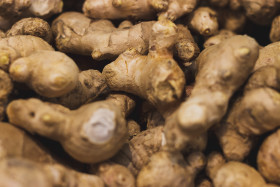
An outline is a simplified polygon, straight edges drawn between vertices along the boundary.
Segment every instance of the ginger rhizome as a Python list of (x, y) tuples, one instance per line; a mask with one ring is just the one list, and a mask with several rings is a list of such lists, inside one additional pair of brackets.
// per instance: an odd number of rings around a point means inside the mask
[(62, 0), (47, 0), (43, 1), (39, 0), (23, 0), (25, 1), (19, 0), (1, 0), (0, 3), (0, 16), (7, 17), (5, 18), (16, 17), (27, 17), (34, 16), (38, 17), (47, 18), (62, 11), (63, 4)]
[(173, 58), (172, 50), (171, 50), (175, 43), (177, 34), (175, 24), (167, 20), (160, 20), (153, 25), (151, 39), (149, 43), (150, 47), (149, 54), (146, 56), (140, 54), (134, 49), (130, 49), (123, 53), (113, 62), (105, 66), (102, 73), (106, 78), (107, 83), (111, 90), (120, 91), (124, 91), (144, 98), (157, 107), (165, 107), (179, 100), (182, 95), (185, 82), (185, 78), (183, 73), (177, 63)]
[(38, 18), (24, 18), (13, 24), (13, 26), (7, 31), (6, 35), (7, 37), (11, 36), (20, 35), (30, 35), (39, 37), (50, 43), (52, 39), (52, 32), (50, 26), (47, 22), (42, 19)]
[(197, 0), (140, 0), (142, 1), (132, 0), (128, 1), (128, 0), (86, 0), (83, 6), (83, 11), (85, 15), (92, 18), (111, 19), (122, 19), (126, 18), (139, 19), (149, 20), (155, 18), (157, 12), (161, 12), (160, 16), (164, 17), (173, 21), (180, 17), (193, 11), (197, 4)]
[(54, 51), (54, 50), (47, 42), (40, 38), (34, 36), (24, 35), (15, 35), (17, 36), (12, 36), (5, 38), (0, 39), (0, 69), (7, 71), (12, 63), (17, 59), (21, 57), (25, 57), (30, 55), (34, 52), (39, 50), (43, 50)]
[(257, 163), (259, 172), (263, 175), (266, 180), (272, 183), (278, 184), (279, 186), (280, 182), (280, 178), (279, 174), (280, 166), (279, 168), (280, 153), (279, 149), (280, 143), (280, 130), (277, 130), (277, 131), (268, 136), (264, 141), (261, 146), (258, 153), (257, 158)]
[(96, 174), (94, 171), (94, 173), (102, 179), (106, 186), (111, 187), (135, 187), (136, 184), (135, 179), (135, 178), (127, 168), (121, 165), (110, 162), (105, 162), (100, 164), (99, 163)]
[(4, 159), (5, 158), (11, 158), (18, 157), (28, 159), (36, 162), (53, 164), (57, 162), (54, 159), (42, 145), (32, 137), (22, 130), (10, 124), (1, 122), (0, 125), (0, 157)]
[(98, 176), (86, 174), (82, 173), (69, 169), (57, 164), (40, 164), (33, 161), (24, 159), (16, 158), (8, 158), (0, 161), (0, 186), (10, 186), (33, 187), (39, 187), (37, 186), (46, 187), (60, 186), (77, 187), (104, 187), (104, 183)]
[[(5, 113), (5, 109), (8, 102), (8, 100), (9, 96), (13, 89), (13, 84), (11, 79), (7, 73), (2, 70), (0, 70), (0, 78), (1, 76), (0, 83), (0, 120), (2, 121), (4, 117)], [(0, 60), (1, 62), (1, 58), (0, 56)]]
[(247, 36), (236, 35), (216, 45), (206, 48), (199, 56), (196, 60), (197, 73), (196, 80), (192, 93), (188, 99), (180, 105), (180, 106), (171, 116), (167, 121), (165, 125), (165, 134), (167, 142), (167, 146), (171, 149), (182, 149), (190, 138), (208, 130), (213, 125), (219, 122), (226, 113), (229, 100), (233, 94), (247, 79), (254, 66), (258, 56), (258, 45), (255, 40)]
[(272, 42), (276, 42), (280, 40), (280, 35), (278, 31), (279, 31), (280, 27), (280, 16), (276, 16), (273, 20), (272, 25), (271, 23), (271, 28), (269, 36), (270, 37), (270, 41)]
[[(194, 187), (194, 180), (197, 173), (203, 168), (205, 164), (205, 160), (204, 156), (200, 153), (193, 153), (188, 157), (186, 162), (183, 157), (180, 153), (173, 153), (161, 151), (151, 156), (149, 163), (141, 169), (137, 177), (137, 187), (163, 187), (167, 186), (182, 187)], [(160, 177), (164, 180), (159, 180)]]
[(68, 93), (60, 97), (44, 99), (51, 102), (63, 105), (64, 106), (71, 109), (76, 109), (83, 105), (84, 104), (88, 103), (98, 98), (99, 96), (104, 95), (109, 91), (105, 78), (98, 70), (94, 70), (90, 69), (90, 70), (81, 71), (78, 77), (78, 81), (74, 89)]
[(127, 132), (125, 115), (132, 110), (134, 102), (129, 96), (119, 94), (110, 96), (106, 101), (100, 101), (85, 105), (76, 110), (70, 110), (60, 105), (48, 103), (45, 103), (37, 99), (19, 100), (14, 100), (8, 105), (7, 112), (10, 123), (21, 127), (33, 133), (37, 133), (44, 136), (60, 142), (65, 150), (74, 158), (85, 163), (96, 163), (108, 159), (117, 153), (127, 139)]
[(214, 10), (208, 7), (200, 7), (194, 11), (190, 16), (189, 21), (189, 27), (201, 35), (205, 36), (209, 36), (213, 35), (218, 32), (218, 28), (219, 26), (217, 16), (217, 12)]
[(128, 28), (121, 28), (119, 29), (114, 26), (111, 21), (107, 20), (99, 20), (93, 21), (82, 14), (77, 12), (68, 12), (60, 15), (57, 19), (53, 21), (52, 25), (52, 29), (56, 38), (56, 46), (60, 51), (73, 53), (85, 55), (90, 55), (97, 60), (114, 58), (116, 57), (130, 47), (136, 48), (139, 52), (143, 53), (147, 51), (148, 47), (149, 37), (149, 32), (151, 29), (151, 27), (154, 22), (143, 22)]
[(233, 186), (246, 187), (250, 186), (261, 187), (267, 187), (271, 185), (267, 185), (263, 177), (252, 167), (246, 164), (239, 162), (231, 161), (221, 166), (216, 172), (216, 173), (212, 179), (215, 187)]
[(218, 44), (227, 39), (235, 35), (236, 35), (236, 34), (229, 30), (221, 30), (215, 35), (210, 37), (205, 41), (203, 45), (205, 49), (206, 48), (210, 46)]
[(14, 81), (26, 83), (30, 87), (36, 92), (41, 95), (47, 97), (58, 97), (66, 94), (75, 88), (77, 84), (78, 80), (78, 76), (79, 70), (77, 66), (73, 60), (69, 57), (63, 53), (56, 51), (45, 51), (37, 51), (26, 57), (19, 58), (13, 62), (9, 69), (10, 76)]

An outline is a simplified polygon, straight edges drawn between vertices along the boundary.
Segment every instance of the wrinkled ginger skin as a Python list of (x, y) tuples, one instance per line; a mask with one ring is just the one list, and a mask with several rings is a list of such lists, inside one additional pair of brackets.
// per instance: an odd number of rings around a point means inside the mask
[(47, 18), (62, 11), (63, 4), (62, 0), (43, 0), (45, 1), (39, 0), (1, 0), (0, 3), (0, 16), (6, 17), (9, 18), (12, 16), (21, 17), (29, 17), (33, 16), (38, 17)]
[(37, 133), (41, 135), (60, 142), (65, 150), (74, 158), (85, 163), (95, 163), (111, 158), (122, 146), (126, 139), (127, 132), (125, 120), (121, 113), (119, 107), (110, 101), (101, 101), (85, 105), (76, 110), (71, 111), (60, 105), (43, 102), (37, 99), (29, 99), (27, 100), (15, 100), (10, 103), (7, 109), (7, 112), (10, 123), (14, 124), (27, 130), (32, 133)]
[(25, 18), (20, 20), (14, 24), (13, 25), (10, 30), (7, 31), (6, 35), (7, 37), (11, 36), (20, 35), (30, 35), (39, 37), (43, 39), (47, 42), (50, 43), (52, 39), (52, 32), (50, 26), (47, 22), (42, 19), (38, 18)]
[(156, 17), (156, 11), (159, 10), (163, 10), (167, 8), (168, 4), (168, 0), (140, 0), (142, 1), (136, 0), (86, 0), (84, 3), (83, 7), (83, 11), (85, 15), (92, 18), (113, 19), (133, 18), (134, 19), (152, 19)]
[(128, 132), (129, 138), (130, 139), (134, 137), (141, 132), (141, 127), (136, 121), (132, 120), (128, 120), (127, 123)]
[(232, 161), (227, 163), (220, 167), (215, 176), (213, 180), (212, 178), (215, 187), (235, 186), (242, 187), (254, 186), (255, 187), (263, 187), (267, 186), (265, 181), (259, 173), (253, 168), (243, 163)]
[(200, 50), (191, 33), (188, 28), (184, 26), (179, 24), (178, 26), (177, 24), (178, 34), (177, 41), (175, 45), (175, 54), (181, 59), (186, 62), (188, 62), (195, 59), (199, 54), (200, 52)]
[(105, 185), (105, 186), (112, 187), (135, 187), (135, 178), (127, 168), (121, 165), (113, 163), (108, 163), (104, 162), (106, 163), (102, 163), (98, 166), (98, 170), (96, 174), (98, 176), (104, 181)]
[(10, 67), (9, 72), (12, 79), (17, 82), (21, 82), (25, 83), (40, 95), (47, 97), (58, 97), (66, 94), (75, 88), (78, 82), (78, 78), (79, 70), (75, 62), (69, 57), (62, 52), (54, 51), (37, 51), (26, 57), (20, 58), (14, 61)]
[(279, 55), (280, 49), (280, 42), (274, 42), (264, 47), (259, 50), (259, 56), (258, 60), (257, 60), (253, 71), (255, 71), (264, 66), (272, 65), (278, 68), (280, 68), (280, 59), (278, 55)]
[(161, 126), (146, 130), (145, 130), (141, 132), (131, 139), (112, 159), (113, 161), (126, 167), (136, 176), (139, 171), (139, 170), (149, 162), (152, 155), (160, 150), (165, 141), (163, 137), (163, 128), (164, 127)]
[[(197, 173), (202, 168), (205, 163), (205, 161), (202, 155), (191, 155), (187, 163), (183, 157), (180, 153), (173, 153), (161, 151), (162, 152), (155, 153), (151, 158), (149, 163), (141, 169), (137, 178), (137, 187), (163, 187), (167, 186), (180, 187), (194, 187), (194, 180)], [(164, 179), (159, 181), (159, 178)]]
[(3, 158), (7, 158), (18, 157), (24, 158), (37, 162), (44, 163), (48, 163), (52, 164), (56, 162), (46, 150), (33, 138), (25, 132), (22, 130), (10, 124), (1, 122), (0, 125), (0, 143), (1, 141), (0, 148), (0, 154), (1, 156), (4, 151), (5, 157)]
[(194, 11), (190, 16), (189, 21), (189, 28), (195, 31), (201, 35), (205, 36), (209, 36), (213, 35), (218, 32), (218, 28), (219, 26), (217, 17), (218, 15), (216, 11), (208, 7), (200, 7)]
[(250, 19), (257, 24), (262, 25), (266, 25), (270, 24), (275, 15), (277, 15), (277, 13), (279, 9), (279, 2), (276, 0), (241, 0), (242, 7), (244, 8), (246, 12), (246, 16)]
[(54, 50), (47, 42), (42, 39), (38, 37), (26, 35), (17, 35), (15, 36), (11, 36), (7, 38), (4, 38), (0, 39), (0, 69), (2, 69), (6, 71), (8, 71), (10, 65), (17, 59), (21, 57), (25, 57), (30, 55), (34, 52), (39, 50), (43, 50), (54, 51)]
[(98, 177), (94, 175), (90, 175), (74, 171), (57, 164), (53, 165), (49, 164), (42, 164), (36, 163), (32, 161), (18, 158), (8, 158), (10, 159), (5, 159), (0, 162), (0, 186), (9, 186), (32, 187), (39, 187), (37, 186), (44, 187), (62, 186), (75, 187), (104, 187), (103, 181)]
[(105, 78), (98, 70), (94, 70), (90, 69), (91, 70), (86, 70), (79, 73), (78, 82), (76, 86), (73, 90), (66, 94), (60, 97), (45, 99), (48, 101), (55, 103), (60, 104), (70, 109), (76, 109), (83, 105), (84, 104), (92, 101), (96, 99), (100, 96), (106, 94), (109, 90)]
[(153, 26), (149, 53), (147, 56), (140, 55), (135, 49), (130, 49), (122, 54), (113, 62), (105, 66), (102, 73), (106, 78), (108, 85), (112, 91), (124, 91), (144, 98), (157, 107), (164, 107), (175, 102), (181, 98), (185, 82), (185, 78), (183, 73), (177, 63), (173, 58), (171, 48), (176, 41), (176, 26), (171, 21), (165, 20), (157, 21)]
[(159, 16), (161, 16), (166, 18), (172, 21), (174, 21), (180, 17), (186, 14), (188, 14), (192, 12), (195, 8), (198, 2), (198, 0), (169, 0), (168, 6), (167, 10), (162, 12)]
[(7, 73), (2, 70), (0, 70), (0, 78), (1, 76), (0, 85), (0, 120), (2, 121), (4, 117), (5, 108), (8, 102), (8, 97), (12, 91), (13, 89), (13, 84), (11, 79)]
[(258, 154), (257, 159), (257, 163), (259, 172), (263, 175), (266, 180), (272, 183), (278, 184), (279, 186), (280, 182), (280, 174), (279, 176), (280, 168), (279, 166), (280, 154), (279, 148), (280, 144), (280, 130), (277, 130), (277, 131), (273, 133), (265, 139), (260, 148)]
[(271, 26), (271, 28), (269, 36), (271, 42), (276, 42), (280, 40), (280, 32), (279, 34), (280, 26), (280, 16), (276, 16), (273, 20)]
[(115, 28), (111, 21), (107, 20), (99, 20), (93, 21), (82, 14), (77, 12), (67, 12), (62, 14), (52, 22), (52, 29), (54, 34), (56, 38), (56, 46), (60, 51), (78, 54), (86, 55), (90, 55), (96, 60), (109, 59), (116, 58), (120, 54), (130, 47), (134, 47), (141, 53), (145, 53), (148, 49), (150, 33), (151, 28), (154, 21), (146, 22), (142, 22), (136, 25), (127, 28), (119, 29)]

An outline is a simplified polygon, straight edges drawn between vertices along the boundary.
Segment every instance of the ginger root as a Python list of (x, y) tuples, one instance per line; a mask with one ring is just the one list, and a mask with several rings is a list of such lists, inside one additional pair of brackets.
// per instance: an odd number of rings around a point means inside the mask
[(262, 176), (253, 168), (245, 164), (244, 163), (231, 161), (221, 166), (217, 171), (216, 175), (212, 179), (215, 187), (235, 186), (242, 187), (254, 186), (255, 187), (268, 187), (268, 186)]
[(76, 53), (74, 54), (90, 55), (96, 60), (111, 59), (116, 57), (127, 49), (133, 47), (137, 49), (140, 53), (145, 53), (148, 49), (149, 35), (153, 22), (143, 22), (128, 28), (115, 28), (111, 21), (107, 20), (99, 20), (93, 21), (82, 14), (77, 12), (68, 12), (62, 14), (52, 22), (52, 28), (53, 32), (56, 37), (56, 45), (59, 50), (65, 52)]
[(69, 169), (57, 164), (42, 164), (36, 163), (32, 161), (18, 158), (9, 158), (0, 161), (0, 186), (10, 186), (33, 187), (39, 187), (37, 186), (46, 187), (60, 186), (77, 187), (104, 187), (104, 183), (98, 176), (92, 175), (82, 173)]
[[(0, 70), (0, 78), (1, 76), (0, 83), (0, 120), (2, 121), (4, 117), (4, 114), (6, 106), (8, 102), (8, 97), (12, 91), (13, 89), (13, 84), (11, 79), (7, 73), (2, 70)], [(1, 61), (1, 56), (0, 59)]]
[[(227, 110), (229, 99), (233, 94), (246, 80), (253, 68), (258, 56), (258, 45), (255, 40), (247, 36), (234, 36), (216, 45), (206, 48), (199, 56), (196, 60), (196, 64), (198, 71), (196, 78), (196, 82), (191, 95), (185, 102), (183, 102), (166, 123), (164, 130), (167, 142), (167, 147), (171, 149), (183, 149), (190, 138), (208, 130), (213, 125), (219, 122), (225, 114)], [(227, 55), (232, 53), (232, 56)]]
[(16, 17), (27, 17), (34, 16), (38, 17), (47, 18), (62, 11), (63, 4), (62, 0), (43, 0), (45, 1), (37, 0), (1, 0), (0, 3), (0, 16), (7, 17), (5, 18)]
[(218, 28), (219, 26), (217, 17), (218, 15), (216, 11), (208, 7), (200, 7), (194, 11), (190, 16), (189, 21), (189, 28), (192, 29), (201, 35), (205, 36), (209, 36), (213, 35), (218, 32)]
[(83, 105), (83, 104), (88, 103), (96, 99), (101, 95), (105, 95), (109, 90), (105, 78), (98, 70), (94, 70), (90, 69), (90, 70), (81, 71), (78, 78), (78, 82), (73, 90), (66, 94), (60, 97), (54, 98), (43, 99), (47, 100), (47, 101), (63, 105), (64, 106), (71, 109), (76, 109)]
[(279, 174), (280, 168), (279, 164), (280, 156), (279, 145), (280, 147), (280, 130), (277, 130), (277, 131), (273, 133), (265, 139), (260, 148), (257, 157), (257, 163), (259, 172), (262, 174), (267, 181), (280, 185), (280, 178)]
[(0, 154), (4, 158), (13, 158), (18, 157), (28, 159), (36, 162), (52, 164), (56, 162), (53, 157), (49, 154), (47, 150), (33, 138), (28, 134), (22, 130), (10, 124), (6, 123), (0, 122)]
[(273, 20), (271, 26), (271, 28), (269, 36), (271, 42), (276, 42), (280, 40), (280, 35), (279, 31), (280, 27), (280, 16), (276, 16)]
[(97, 177), (98, 176), (104, 181), (105, 185), (105, 186), (112, 187), (135, 187), (136, 185), (135, 178), (127, 168), (121, 165), (113, 163), (107, 162), (106, 162), (98, 165), (98, 169), (96, 173)]
[(104, 101), (100, 101), (85, 105), (76, 110), (71, 111), (60, 105), (48, 103), (44, 103), (38, 99), (18, 100), (14, 100), (8, 105), (7, 112), (10, 123), (21, 127), (33, 133), (37, 133), (44, 136), (60, 142), (65, 150), (74, 158), (85, 163), (96, 163), (108, 159), (117, 153), (124, 143), (127, 138), (126, 122), (124, 118), (126, 113), (130, 111), (134, 101), (126, 95), (116, 95), (110, 97)]
[(0, 69), (7, 71), (12, 63), (17, 59), (21, 57), (29, 56), (30, 55), (34, 52), (39, 50), (43, 50), (54, 51), (54, 50), (47, 42), (40, 38), (34, 36), (24, 35), (17, 35), (15, 36), (11, 36), (7, 38), (4, 38), (0, 39)]
[(7, 37), (11, 36), (20, 35), (30, 35), (42, 38), (43, 39), (47, 42), (50, 43), (52, 39), (52, 32), (50, 26), (47, 22), (42, 19), (38, 18), (24, 18), (13, 24), (13, 26), (7, 31), (6, 35)]
[(63, 53), (56, 51), (46, 51), (37, 51), (26, 57), (19, 58), (12, 63), (9, 69), (10, 76), (14, 81), (26, 83), (30, 87), (36, 92), (40, 95), (47, 97), (58, 97), (66, 94), (75, 88), (78, 82), (78, 76), (79, 70), (77, 66), (73, 60)]
[(229, 30), (221, 30), (215, 35), (210, 37), (205, 41), (203, 45), (205, 49), (206, 48), (210, 46), (218, 44), (227, 39), (235, 35), (236, 35), (236, 34)]
[(161, 20), (153, 24), (151, 40), (149, 43), (150, 47), (149, 54), (146, 56), (141, 55), (137, 50), (133, 49), (128, 50), (122, 54), (113, 62), (105, 66), (102, 73), (106, 78), (108, 85), (112, 91), (124, 91), (144, 98), (157, 107), (166, 107), (171, 104), (174, 103), (180, 99), (182, 95), (185, 82), (185, 78), (183, 73), (177, 63), (173, 58), (172, 51), (170, 50), (175, 44), (177, 33), (175, 24), (167, 20)]
[[(194, 187), (194, 180), (197, 173), (203, 168), (205, 164), (205, 160), (204, 156), (200, 153), (194, 153), (189, 156), (186, 163), (183, 157), (180, 153), (173, 153), (161, 151), (161, 152), (156, 153), (151, 157), (150, 161), (147, 165), (142, 168), (138, 175), (137, 180), (137, 187), (163, 187), (167, 186), (180, 187)], [(160, 177), (164, 180), (159, 180)]]

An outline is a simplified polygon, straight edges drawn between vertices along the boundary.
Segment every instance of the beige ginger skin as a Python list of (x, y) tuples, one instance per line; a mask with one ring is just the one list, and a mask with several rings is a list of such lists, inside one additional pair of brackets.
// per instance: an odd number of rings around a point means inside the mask
[[(10, 74), (8, 74), (2, 70), (0, 70), (0, 78), (1, 76), (0, 83), (0, 118), (1, 122), (3, 119), (4, 118), (6, 105), (8, 104), (8, 98), (13, 89), (13, 84), (11, 79), (9, 75)], [(0, 56), (0, 60), (1, 62), (1, 58)]]
[(62, 0), (43, 0), (45, 1), (39, 0), (1, 0), (0, 3), (0, 16), (7, 17), (7, 18), (16, 17), (31, 17), (29, 16), (47, 18), (62, 11), (63, 4)]
[(100, 163), (97, 167), (96, 172), (93, 172), (93, 174), (95, 174), (101, 178), (105, 184), (105, 186), (112, 187), (135, 187), (136, 185), (135, 178), (129, 170), (129, 169), (121, 165), (115, 163), (109, 162), (103, 162), (105, 163)]
[(280, 131), (278, 128), (278, 130), (267, 137), (262, 144), (260, 148), (257, 156), (257, 160), (258, 170), (267, 181), (280, 185), (280, 177), (279, 173), (280, 169), (279, 165), (280, 155), (279, 147), (280, 145)]
[(206, 48), (210, 46), (218, 44), (227, 39), (231, 37), (236, 35), (236, 34), (229, 30), (221, 30), (215, 35), (210, 37), (205, 41), (203, 45), (205, 49)]
[[(206, 48), (199, 56), (196, 60), (197, 72), (195, 85), (190, 96), (186, 101), (182, 103), (178, 109), (173, 113), (167, 121), (164, 128), (167, 144), (167, 148), (172, 149), (182, 150), (191, 138), (190, 138), (208, 130), (213, 125), (219, 122), (226, 113), (229, 100), (232, 95), (246, 80), (253, 68), (258, 56), (258, 45), (255, 40), (247, 36), (234, 36), (216, 45)], [(227, 55), (232, 53), (232, 56)]]
[(4, 159), (5, 158), (11, 158), (18, 157), (28, 159), (36, 162), (53, 164), (57, 162), (53, 159), (53, 158), (43, 146), (31, 136), (22, 130), (10, 124), (2, 122), (0, 122), (0, 157)]
[(120, 91), (124, 91), (144, 98), (157, 107), (165, 107), (179, 100), (182, 95), (185, 82), (184, 74), (173, 57), (172, 51), (170, 50), (176, 41), (176, 26), (171, 21), (165, 20), (160, 20), (153, 25), (152, 30), (152, 37), (151, 37), (149, 54), (146, 56), (141, 55), (134, 49), (130, 49), (123, 53), (113, 62), (105, 66), (102, 73), (106, 78), (107, 83), (111, 90)]
[(280, 28), (279, 29), (280, 25), (280, 16), (276, 16), (273, 20), (271, 24), (271, 28), (269, 36), (270, 37), (270, 41), (272, 42), (276, 42), (280, 40), (280, 36), (279, 32), (278, 32)]
[(39, 37), (43, 39), (47, 42), (50, 43), (52, 39), (52, 32), (50, 26), (45, 20), (38, 18), (24, 18), (13, 24), (13, 26), (7, 31), (6, 35), (7, 37), (11, 36), (20, 35), (30, 35)]
[(215, 34), (218, 32), (218, 28), (219, 26), (217, 17), (218, 15), (216, 11), (208, 7), (200, 7), (197, 9), (190, 15), (189, 20), (189, 28), (195, 31), (201, 35), (206, 36), (210, 36)]
[(58, 97), (66, 94), (75, 88), (78, 82), (79, 69), (74, 61), (69, 57), (62, 52), (54, 51), (46, 51), (37, 51), (25, 57), (19, 58), (13, 62), (9, 69), (9, 72), (12, 79), (17, 82), (21, 82), (25, 83), (40, 95), (47, 97)]
[(60, 105), (43, 102), (37, 99), (19, 100), (15, 100), (10, 103), (7, 109), (7, 112), (10, 123), (21, 127), (33, 133), (37, 133), (41, 135), (60, 142), (65, 150), (74, 158), (85, 163), (96, 163), (108, 159), (117, 153), (127, 139), (127, 132), (125, 116), (131, 110), (135, 103), (131, 98), (125, 95), (116, 94), (118, 95), (112, 95), (104, 101), (100, 101), (85, 105), (76, 110), (70, 110)]
[(150, 20), (155, 18), (157, 12), (161, 12), (160, 15), (173, 21), (180, 17), (184, 15), (192, 12), (196, 6), (198, 0), (142, 0), (140, 1), (134, 0), (86, 0), (83, 6), (83, 11), (85, 15), (92, 18), (111, 19), (121, 19), (128, 18), (139, 19)]
[(85, 16), (81, 13), (75, 12), (67, 12), (62, 14), (52, 22), (52, 28), (53, 32), (56, 37), (56, 46), (60, 51), (73, 53), (85, 55), (91, 55), (95, 60), (110, 59), (116, 57), (130, 47), (135, 47), (140, 53), (146, 52), (148, 48), (149, 36), (153, 21), (149, 22), (143, 22), (136, 25), (125, 28), (121, 28), (119, 29), (114, 26), (111, 21), (107, 20), (99, 20), (93, 21)]
[(7, 71), (12, 63), (17, 59), (21, 57), (25, 57), (30, 55), (34, 52), (39, 50), (43, 50), (54, 51), (54, 50), (47, 42), (40, 38), (34, 36), (24, 35), (15, 35), (17, 36), (12, 36), (5, 38), (0, 39), (0, 69)]
[(98, 176), (92, 175), (82, 173), (69, 169), (57, 164), (42, 164), (38, 163), (28, 160), (17, 158), (8, 158), (0, 161), (0, 186), (19, 187), (53, 187), (55, 186), (60, 187), (64, 186), (71, 187), (103, 187), (105, 186), (103, 182)]
[(90, 70), (81, 71), (79, 74), (78, 78), (78, 82), (73, 90), (64, 95), (60, 97), (52, 98), (41, 98), (50, 102), (60, 104), (70, 109), (76, 109), (85, 104), (97, 99), (99, 96), (107, 94), (109, 92), (109, 88), (108, 87), (104, 76), (97, 70), (90, 69)]
[[(52, 26), (52, 30), (55, 36), (56, 45), (59, 50), (64, 52), (85, 55), (91, 55), (94, 60), (113, 59), (117, 58), (122, 53), (131, 48), (135, 48), (139, 53), (143, 54), (147, 53), (149, 47), (149, 43), (152, 31), (152, 25), (156, 22), (154, 21), (142, 22), (135, 25), (128, 21), (123, 21), (117, 28), (108, 20), (91, 20), (81, 13), (77, 12), (65, 12), (53, 21)], [(175, 54), (184, 61), (194, 59), (198, 54), (199, 50), (191, 34), (187, 28), (182, 25), (178, 26), (178, 34), (176, 42)]]
[(203, 154), (195, 152), (188, 156), (187, 163), (184, 159), (181, 153), (173, 153), (161, 151), (162, 152), (155, 153), (151, 158), (149, 163), (141, 169), (137, 178), (137, 187), (164, 187), (168, 186), (179, 187), (194, 187), (194, 180), (197, 173), (204, 167), (205, 163), (205, 159)]

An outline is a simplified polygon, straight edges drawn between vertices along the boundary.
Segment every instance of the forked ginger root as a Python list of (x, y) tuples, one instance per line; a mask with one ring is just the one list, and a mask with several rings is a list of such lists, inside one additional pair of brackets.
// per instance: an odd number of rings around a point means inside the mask
[(167, 144), (167, 148), (174, 149), (182, 149), (191, 138), (190, 138), (208, 130), (213, 125), (219, 122), (226, 113), (229, 100), (233, 94), (246, 80), (253, 68), (258, 56), (258, 45), (255, 40), (247, 36), (239, 36), (234, 36), (220, 43), (220, 44), (209, 47), (202, 51), (196, 61), (197, 71), (196, 81), (190, 97), (184, 102), (180, 106), (171, 116), (167, 121), (165, 125), (165, 133)]
[(7, 38), (4, 38), (0, 39), (0, 69), (7, 71), (12, 63), (17, 59), (21, 57), (24, 57), (30, 55), (34, 52), (39, 50), (43, 50), (54, 51), (54, 50), (47, 42), (42, 39), (38, 37), (26, 35), (17, 35), (15, 36), (11, 36)]
[(104, 183), (98, 176), (92, 175), (82, 173), (69, 169), (57, 164), (53, 165), (54, 164), (42, 164), (36, 163), (32, 161), (18, 158), (9, 158), (0, 161), (0, 186), (7, 186), (12, 187), (10, 186), (31, 187), (52, 187), (56, 186), (79, 187), (104, 187)]
[(180, 153), (173, 153), (161, 151), (152, 155), (150, 162), (145, 166), (141, 170), (137, 178), (137, 187), (164, 187), (168, 186), (179, 187), (194, 187), (194, 180), (197, 173), (203, 168), (205, 164), (205, 160), (204, 156), (200, 153), (193, 153), (189, 155), (186, 163), (183, 157)]
[(6, 35), (7, 37), (11, 36), (20, 35), (30, 35), (39, 37), (50, 43), (52, 39), (52, 32), (50, 26), (47, 22), (42, 19), (38, 18), (24, 18), (15, 23), (7, 32)]
[(258, 169), (259, 171), (264, 177), (267, 181), (280, 185), (280, 178), (279, 174), (280, 168), (279, 164), (280, 158), (280, 153), (279, 149), (280, 143), (280, 130), (277, 130), (277, 131), (268, 136), (264, 141), (261, 146), (258, 153), (257, 160)]
[(45, 103), (37, 99), (19, 100), (15, 100), (10, 103), (7, 109), (7, 112), (10, 123), (22, 127), (30, 132), (39, 134), (60, 142), (65, 150), (74, 158), (85, 163), (96, 163), (108, 159), (117, 153), (127, 139), (127, 131), (126, 127), (125, 114), (130, 111), (133, 106), (134, 101), (129, 96), (117, 94), (119, 95), (113, 95), (106, 100), (84, 105), (78, 109), (71, 111), (57, 104)]
[(25, 57), (19, 58), (12, 63), (9, 69), (10, 76), (14, 81), (26, 83), (30, 87), (36, 92), (41, 95), (47, 97), (58, 97), (66, 94), (75, 88), (78, 82), (78, 76), (79, 70), (75, 62), (69, 57), (63, 53), (56, 51), (46, 51), (37, 51)]
[(56, 37), (56, 45), (59, 50), (65, 52), (76, 53), (74, 54), (90, 55), (96, 60), (108, 59), (116, 57), (130, 47), (134, 47), (142, 53), (147, 51), (148, 47), (149, 37), (149, 32), (154, 22), (143, 22), (128, 28), (123, 28), (119, 29), (114, 26), (111, 21), (107, 20), (99, 20), (93, 21), (81, 13), (77, 12), (67, 12), (62, 14), (52, 22), (52, 28), (53, 32)]
[(2, 158), (14, 158), (16, 157), (28, 159), (36, 162), (52, 164), (56, 162), (50, 154), (45, 150), (43, 146), (38, 143), (35, 139), (22, 130), (10, 124), (6, 123), (0, 122), (0, 154)]
[(175, 43), (176, 39), (176, 25), (167, 20), (160, 20), (153, 25), (152, 30), (152, 36), (149, 43), (150, 47), (149, 54), (146, 56), (141, 55), (137, 50), (133, 49), (128, 50), (122, 54), (113, 62), (105, 66), (102, 73), (106, 78), (108, 85), (111, 90), (128, 92), (144, 98), (157, 107), (165, 107), (179, 100), (182, 95), (185, 82), (185, 78), (183, 73), (177, 63), (173, 58), (172, 50), (171, 50)]

